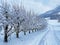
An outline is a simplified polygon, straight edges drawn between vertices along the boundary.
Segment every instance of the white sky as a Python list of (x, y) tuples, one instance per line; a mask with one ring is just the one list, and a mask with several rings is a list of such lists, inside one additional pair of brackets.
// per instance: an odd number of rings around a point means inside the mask
[[(31, 10), (39, 14), (43, 13), (54, 8), (60, 4), (60, 1), (59, 0), (7, 0), (8, 2), (12, 2), (12, 3), (21, 3), (22, 2), (23, 5), (25, 6), (26, 9), (28, 10)], [(1, 0), (0, 0), (1, 1)], [(5, 1), (6, 1), (6, 0)]]

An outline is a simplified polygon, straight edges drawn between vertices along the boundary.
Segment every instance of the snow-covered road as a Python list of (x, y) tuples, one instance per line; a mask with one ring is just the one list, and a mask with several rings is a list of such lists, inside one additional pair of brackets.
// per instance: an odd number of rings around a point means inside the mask
[(53, 31), (52, 30), (48, 32), (48, 33), (44, 38), (41, 44), (38, 45), (58, 45), (56, 39)]
[(59, 23), (53, 22), (48, 25), (49, 31), (45, 36), (46, 37), (43, 37), (42, 41), (40, 41), (38, 45), (60, 45), (60, 27)]

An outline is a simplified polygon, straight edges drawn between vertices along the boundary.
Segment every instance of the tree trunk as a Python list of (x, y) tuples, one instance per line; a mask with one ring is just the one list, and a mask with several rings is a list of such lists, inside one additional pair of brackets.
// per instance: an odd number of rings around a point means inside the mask
[(36, 28), (35, 31), (36, 33)]
[(26, 35), (26, 31), (24, 31), (24, 35)]
[(30, 31), (29, 29), (29, 33), (30, 35)]
[(4, 42), (8, 42), (8, 39), (6, 38), (8, 38), (6, 33), (4, 37)]
[(19, 38), (19, 22), (17, 28), (16, 33), (16, 37)]
[(8, 29), (8, 25), (6, 25), (4, 32), (4, 42), (8, 42), (8, 38), (7, 33)]
[(19, 29), (17, 29), (16, 32), (16, 38), (19, 38)]
[(19, 32), (16, 32), (16, 37), (19, 38)]
[(34, 32), (33, 29), (32, 32)]

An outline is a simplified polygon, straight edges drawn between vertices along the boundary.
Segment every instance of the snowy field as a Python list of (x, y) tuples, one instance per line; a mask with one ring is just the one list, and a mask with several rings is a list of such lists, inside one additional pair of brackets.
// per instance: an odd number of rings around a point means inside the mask
[(11, 34), (13, 35), (9, 37), (8, 43), (4, 43), (3, 40), (3, 35), (0, 35), (0, 45), (60, 45), (60, 22), (59, 24), (57, 20), (48, 20), (48, 27), (46, 29), (39, 31), (33, 32), (32, 34), (32, 31), (29, 35), (28, 31), (26, 35), (24, 35), (22, 31), (20, 34), (20, 37), (18, 38), (16, 38), (15, 34)]

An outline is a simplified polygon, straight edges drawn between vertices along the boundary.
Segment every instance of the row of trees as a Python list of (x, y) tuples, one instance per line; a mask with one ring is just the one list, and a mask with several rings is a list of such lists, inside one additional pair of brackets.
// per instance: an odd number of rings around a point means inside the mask
[(25, 36), (26, 34), (27, 31), (29, 31), (29, 34), (31, 29), (33, 33), (33, 30), (37, 31), (35, 30), (40, 30), (46, 27), (46, 23), (47, 24), (45, 19), (41, 18), (35, 15), (38, 15), (33, 12), (29, 11), (26, 11), (24, 7), (25, 6), (20, 5), (16, 5), (14, 4), (10, 5), (10, 4), (6, 2), (2, 2), (4, 3), (1, 3), (0, 8), (0, 25), (2, 23), (4, 30), (4, 42), (8, 42), (8, 38), (12, 33), (16, 32), (16, 37), (19, 38), (19, 32), (23, 31)]

